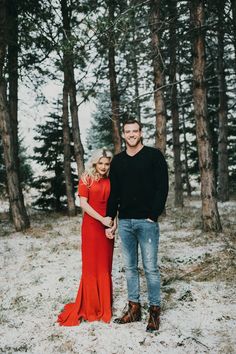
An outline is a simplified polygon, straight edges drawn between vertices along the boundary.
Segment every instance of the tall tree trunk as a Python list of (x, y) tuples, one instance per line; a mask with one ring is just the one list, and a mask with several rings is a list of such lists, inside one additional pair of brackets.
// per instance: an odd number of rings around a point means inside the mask
[(136, 32), (137, 30), (135, 24), (135, 20), (136, 20), (135, 16), (136, 10), (134, 6), (135, 6), (135, 1), (132, 1), (131, 7), (132, 5), (133, 7), (131, 10), (131, 18), (132, 38), (132, 54), (131, 52), (132, 58), (132, 66), (134, 79), (135, 99), (135, 108), (136, 118), (140, 123), (141, 121), (141, 111), (140, 107), (139, 88), (139, 76), (137, 58), (137, 54), (136, 49), (138, 44), (137, 41), (137, 36)]
[(16, 231), (22, 231), (30, 227), (30, 223), (29, 220), (24, 203), (24, 200), (20, 183), (19, 176), (19, 171), (16, 164), (15, 159), (15, 155), (13, 134), (13, 130), (11, 124), (10, 116), (7, 108), (6, 85), (5, 81), (1, 76), (0, 81), (0, 129), (2, 136), (2, 140), (4, 152), (4, 157), (6, 170), (7, 180), (7, 186), (8, 190), (12, 216), (13, 221)]
[(224, 14), (225, 0), (217, 0), (218, 18), (218, 24), (217, 28), (218, 34), (218, 67), (217, 65), (218, 72), (219, 94), (219, 127), (218, 150), (218, 196), (219, 200), (223, 202), (229, 200), (229, 182), (228, 159), (228, 152), (227, 148), (228, 144), (228, 117), (227, 113), (228, 109), (226, 91), (227, 91), (225, 75), (224, 64)]
[(8, 66), (9, 98), (9, 112), (12, 123), (13, 134), (15, 151), (16, 153), (16, 160), (18, 160), (18, 17), (17, 0), (8, 0), (7, 4), (8, 16), (7, 15), (8, 21), (8, 25), (9, 29), (8, 34)]
[(6, 53), (7, 40), (6, 37), (6, 15), (7, 17), (6, 4), (7, 4), (6, 0), (0, 0), (0, 78), (2, 79), (4, 76), (4, 69)]
[[(19, 151), (18, 132), (18, 8), (16, 0), (9, 0), (7, 3), (7, 13), (8, 31), (7, 35), (8, 47), (8, 55), (7, 59), (8, 73), (8, 89), (9, 95), (8, 99), (9, 115), (10, 116), (13, 135), (15, 160), (16, 167), (19, 172), (19, 177), (21, 180), (20, 171)], [(9, 208), (10, 219), (12, 220), (11, 202), (9, 201), (10, 210)]]
[[(186, 130), (185, 117), (185, 111), (183, 106), (182, 105), (181, 112), (182, 120), (183, 138), (183, 143), (184, 161), (184, 168), (185, 176), (186, 188), (188, 197), (191, 197), (192, 189), (190, 181), (189, 173), (188, 154), (187, 134)], [(181, 72), (180, 74), (180, 82), (179, 86), (180, 96), (183, 97), (183, 94), (181, 81)]]
[(111, 103), (112, 109), (112, 134), (114, 146), (114, 153), (116, 154), (121, 151), (120, 123), (119, 106), (119, 95), (117, 81), (117, 77), (115, 67), (115, 48), (114, 25), (114, 19), (115, 5), (113, 1), (108, 1), (109, 10), (109, 19), (111, 24), (109, 28), (108, 61), (109, 76), (110, 88)]
[(182, 113), (183, 127), (183, 134), (184, 140), (183, 144), (184, 148), (184, 157), (185, 175), (186, 185), (187, 193), (188, 197), (191, 197), (192, 189), (190, 182), (189, 173), (188, 156), (187, 138), (185, 120), (185, 118), (184, 109)]
[(177, 46), (176, 31), (176, 18), (177, 8), (175, 0), (172, 0), (169, 2), (170, 26), (170, 82), (173, 83), (171, 90), (171, 107), (172, 129), (173, 142), (174, 164), (175, 188), (175, 207), (183, 207), (183, 190), (182, 179), (181, 156), (180, 134), (179, 125), (179, 117), (177, 96), (176, 73), (176, 50)]
[(66, 188), (67, 201), (68, 211), (69, 216), (76, 216), (76, 211), (73, 182), (71, 164), (71, 140), (70, 136), (69, 115), (69, 110), (68, 105), (69, 99), (70, 79), (69, 62), (70, 44), (65, 27), (68, 28), (68, 24), (65, 25), (67, 18), (66, 14), (68, 10), (67, 4), (67, 0), (61, 0), (61, 9), (63, 20), (63, 37), (64, 41), (63, 50), (63, 72), (64, 76), (63, 93), (63, 113), (62, 117), (63, 127), (63, 142), (64, 164), (64, 168)]
[(160, 48), (160, 6), (161, 0), (150, 0), (150, 20), (151, 34), (151, 38), (153, 57), (154, 86), (154, 97), (155, 107), (156, 123), (155, 142), (155, 146), (165, 153), (166, 147), (166, 117), (164, 97), (163, 91), (162, 87), (164, 83), (164, 69), (162, 64), (162, 60)]
[(231, 0), (231, 4), (233, 19), (233, 38), (234, 42), (235, 56), (235, 71), (236, 69), (236, 0)]
[(14, 137), (12, 123), (8, 110), (6, 82), (4, 78), (4, 69), (7, 44), (7, 35), (6, 26), (7, 24), (6, 19), (7, 17), (6, 0), (0, 0), (0, 131), (2, 136), (2, 140), (7, 179), (7, 185), (13, 221), (16, 231), (22, 231), (26, 229), (31, 225), (25, 208), (23, 195), (19, 178), (19, 171), (15, 160)]
[(63, 127), (63, 134), (64, 164), (64, 168), (66, 188), (67, 201), (68, 211), (69, 216), (75, 216), (76, 214), (76, 210), (73, 184), (71, 164), (71, 146), (70, 133), (68, 107), (68, 101), (69, 97), (67, 83), (67, 78), (64, 71), (64, 76), (63, 99), (63, 113), (62, 117)]
[(72, 124), (72, 128), (74, 147), (74, 153), (77, 166), (78, 175), (79, 179), (84, 169), (84, 151), (80, 135), (80, 131), (78, 115), (78, 111), (76, 93), (76, 86), (74, 76), (74, 59), (73, 50), (74, 52), (73, 42), (71, 34), (71, 28), (70, 21), (69, 8), (67, 4), (67, 0), (61, 0), (61, 8), (63, 24), (64, 50), (64, 60), (65, 64), (64, 69), (66, 72), (67, 84), (70, 101), (70, 111)]
[(194, 30), (193, 53), (193, 95), (196, 124), (196, 132), (198, 148), (199, 163), (201, 178), (202, 217), (203, 223), (203, 229), (206, 231), (221, 231), (221, 226), (220, 219), (217, 206), (213, 166), (212, 149), (211, 145), (207, 114), (207, 106), (205, 78), (205, 66), (206, 62), (205, 53), (205, 37), (203, 32), (204, 20), (204, 0), (191, 0), (191, 18)]
[(80, 134), (80, 130), (78, 116), (78, 111), (76, 95), (76, 87), (74, 77), (74, 71), (73, 69), (73, 74), (71, 77), (72, 83), (69, 90), (70, 104), (70, 110), (72, 123), (72, 127), (74, 146), (75, 159), (77, 164), (78, 177), (80, 178), (84, 170), (84, 158), (83, 160), (84, 152), (83, 146), (82, 144)]

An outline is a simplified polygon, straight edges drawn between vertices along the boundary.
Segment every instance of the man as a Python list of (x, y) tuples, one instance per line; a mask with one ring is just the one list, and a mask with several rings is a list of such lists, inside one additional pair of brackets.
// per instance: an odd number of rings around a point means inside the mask
[[(163, 155), (159, 150), (151, 147), (144, 146), (142, 142), (142, 131), (140, 122), (136, 120), (129, 120), (124, 123), (122, 136), (126, 144), (126, 150), (116, 155), (112, 161), (110, 171), (111, 191), (107, 208), (107, 215), (114, 219), (118, 211), (119, 225), (119, 233), (121, 240), (122, 250), (126, 276), (128, 292), (128, 310), (120, 318), (114, 319), (116, 323), (123, 324), (142, 320), (141, 319), (140, 291), (138, 265), (138, 245), (140, 246), (144, 271), (147, 283), (149, 306), (149, 318), (146, 330), (151, 332), (159, 329), (160, 315), (160, 280), (159, 269), (157, 265), (157, 260), (159, 237), (158, 217), (163, 212), (168, 192), (168, 174), (167, 165)], [(106, 230), (107, 237), (110, 237), (115, 228)]]

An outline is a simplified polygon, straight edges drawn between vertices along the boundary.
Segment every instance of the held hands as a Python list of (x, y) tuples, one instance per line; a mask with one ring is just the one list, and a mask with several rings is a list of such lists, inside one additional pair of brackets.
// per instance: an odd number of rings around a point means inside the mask
[(117, 228), (117, 219), (115, 218), (112, 226), (105, 230), (105, 233), (107, 238), (112, 239), (115, 237), (115, 232)]
[(105, 217), (103, 217), (101, 222), (102, 222), (103, 225), (107, 227), (112, 227), (113, 225), (113, 221), (111, 217), (107, 216)]
[(110, 239), (113, 239), (115, 236), (115, 231), (114, 227), (112, 227), (110, 228), (105, 230), (106, 237)]

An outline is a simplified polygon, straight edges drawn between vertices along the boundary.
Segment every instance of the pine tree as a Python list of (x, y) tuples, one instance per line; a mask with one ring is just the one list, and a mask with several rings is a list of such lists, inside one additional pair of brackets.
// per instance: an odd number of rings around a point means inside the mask
[[(40, 195), (34, 203), (35, 206), (41, 209), (46, 209), (58, 211), (66, 209), (66, 193), (63, 162), (63, 133), (61, 117), (55, 113), (51, 113), (43, 124), (37, 126), (36, 130), (37, 134), (35, 140), (40, 143), (40, 146), (34, 148), (35, 155), (33, 159), (43, 167), (43, 174), (34, 182), (33, 186), (39, 190)], [(77, 182), (77, 177), (73, 174), (73, 183), (74, 189)]]
[(92, 117), (92, 121), (91, 126), (88, 132), (87, 139), (87, 146), (89, 151), (100, 148), (105, 147), (113, 151), (114, 148), (112, 136), (111, 131), (112, 133), (112, 124), (111, 107), (111, 103), (110, 99), (109, 92), (105, 93), (106, 92), (97, 95), (97, 101), (96, 110)]

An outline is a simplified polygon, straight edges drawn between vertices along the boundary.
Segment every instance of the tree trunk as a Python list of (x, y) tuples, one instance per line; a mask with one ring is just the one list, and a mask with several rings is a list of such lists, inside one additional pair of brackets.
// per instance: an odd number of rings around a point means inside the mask
[(176, 73), (176, 49), (177, 45), (176, 32), (176, 15), (177, 11), (176, 0), (169, 1), (170, 27), (170, 82), (173, 83), (171, 90), (171, 107), (172, 129), (173, 144), (174, 162), (175, 190), (175, 207), (183, 207), (183, 190), (182, 179), (181, 156), (180, 134), (179, 125), (179, 117), (177, 96)]
[[(7, 62), (8, 70), (8, 93), (9, 91), (8, 99), (9, 115), (11, 120), (11, 124), (13, 135), (14, 147), (14, 153), (15, 155), (14, 160), (16, 164), (16, 167), (19, 172), (19, 177), (21, 182), (20, 167), (19, 154), (18, 131), (18, 11), (17, 4), (16, 0), (9, 0), (7, 3), (7, 12), (8, 34), (7, 32), (8, 52)], [(13, 220), (12, 217), (11, 204), (9, 200), (9, 211), (10, 219)]]
[(227, 91), (225, 75), (224, 64), (224, 12), (225, 0), (217, 0), (218, 18), (218, 24), (217, 28), (218, 32), (218, 67), (217, 65), (218, 72), (219, 94), (219, 126), (218, 149), (218, 197), (220, 201), (224, 202), (229, 200), (229, 182), (228, 159), (228, 152), (227, 148), (228, 144), (228, 121), (227, 110), (228, 112), (226, 91)]
[(64, 164), (64, 168), (66, 188), (68, 211), (69, 216), (75, 216), (76, 214), (76, 210), (73, 184), (71, 164), (71, 149), (70, 132), (68, 112), (68, 99), (69, 95), (68, 94), (67, 79), (65, 74), (64, 72), (64, 76), (63, 99), (63, 113), (62, 117), (63, 127), (63, 134)]
[(132, 38), (132, 51), (131, 56), (132, 54), (132, 65), (134, 80), (135, 100), (135, 110), (136, 118), (140, 123), (141, 121), (141, 111), (140, 107), (139, 88), (139, 74), (138, 69), (137, 56), (136, 49), (138, 45), (137, 40), (137, 35), (136, 33), (137, 29), (135, 25), (135, 7), (135, 2), (133, 1), (131, 7), (132, 5), (131, 14), (131, 18)]
[(233, 19), (233, 38), (234, 42), (235, 56), (235, 72), (236, 70), (236, 0), (231, 0), (231, 4)]
[(72, 83), (69, 90), (70, 104), (70, 110), (72, 122), (72, 128), (74, 145), (74, 149), (75, 159), (77, 164), (78, 178), (80, 178), (84, 170), (84, 158), (83, 160), (84, 152), (83, 146), (82, 144), (80, 134), (80, 130), (78, 116), (78, 112), (76, 94), (76, 87), (74, 78), (74, 74), (71, 79)]
[(7, 42), (6, 37), (6, 18), (7, 14), (6, 9), (6, 0), (0, 0), (0, 78), (1, 80), (4, 76), (4, 70), (6, 51)]
[(183, 144), (184, 148), (184, 157), (185, 175), (186, 185), (187, 193), (188, 197), (191, 197), (192, 189), (189, 176), (189, 172), (188, 157), (188, 152), (187, 141), (186, 132), (185, 117), (184, 112), (182, 112), (183, 128), (183, 132), (184, 140)]
[(12, 123), (7, 107), (6, 82), (4, 78), (4, 69), (7, 43), (6, 20), (7, 17), (6, 0), (0, 0), (0, 71), (0, 131), (2, 136), (2, 140), (7, 180), (7, 185), (13, 221), (16, 231), (22, 231), (26, 229), (31, 225), (25, 208), (23, 195), (19, 178), (19, 171), (17, 168), (15, 157), (14, 141)]
[(74, 147), (74, 153), (77, 166), (78, 176), (80, 178), (82, 173), (84, 170), (84, 151), (81, 140), (80, 133), (79, 121), (78, 116), (78, 111), (76, 95), (76, 86), (74, 76), (74, 58), (73, 53), (74, 49), (73, 46), (73, 42), (71, 39), (71, 27), (70, 22), (69, 9), (67, 4), (67, 0), (61, 0), (61, 8), (63, 24), (64, 50), (63, 48), (64, 60), (65, 64), (64, 67), (64, 71), (66, 71), (67, 84), (70, 101), (70, 111), (72, 123), (72, 128)]
[(202, 216), (203, 224), (203, 229), (206, 231), (221, 231), (221, 225), (217, 206), (213, 166), (212, 149), (211, 145), (207, 114), (207, 106), (205, 78), (205, 37), (203, 32), (204, 20), (204, 0), (192, 0), (191, 5), (191, 18), (193, 25), (194, 34), (193, 49), (193, 95), (196, 126), (196, 132), (198, 148), (199, 163), (201, 179)]
[(9, 28), (8, 35), (8, 73), (9, 79), (8, 77), (9, 87), (9, 112), (12, 123), (13, 134), (15, 151), (16, 155), (16, 160), (18, 160), (18, 19), (17, 0), (9, 0), (7, 4), (8, 16), (7, 15)]
[[(183, 142), (184, 160), (185, 177), (186, 187), (188, 197), (191, 197), (192, 189), (190, 181), (189, 173), (188, 154), (188, 150), (187, 137), (185, 119), (185, 111), (183, 105), (182, 108), (182, 120), (183, 138)], [(182, 86), (181, 81), (181, 72), (180, 74), (180, 82), (179, 86), (180, 96), (183, 97)]]
[(112, 134), (114, 146), (114, 153), (116, 154), (121, 151), (121, 145), (120, 126), (119, 103), (119, 97), (117, 81), (117, 77), (115, 67), (115, 40), (113, 30), (114, 32), (114, 20), (115, 4), (111, 1), (109, 1), (109, 19), (111, 23), (109, 30), (109, 34), (108, 63), (109, 74), (110, 90), (111, 101), (112, 111)]
[(161, 0), (151, 0), (150, 5), (150, 20), (151, 34), (151, 38), (153, 57), (154, 86), (154, 97), (155, 107), (156, 123), (155, 142), (155, 146), (165, 153), (166, 147), (166, 117), (164, 97), (162, 86), (163, 86), (164, 82), (162, 59), (160, 51), (160, 6)]
[(25, 208), (24, 201), (19, 179), (19, 172), (15, 160), (15, 155), (13, 133), (9, 112), (7, 110), (6, 84), (4, 79), (0, 77), (0, 129), (2, 136), (2, 140), (4, 152), (4, 157), (6, 169), (7, 179), (7, 184), (12, 215), (13, 221), (16, 231), (22, 231), (30, 227), (29, 219)]
[(68, 212), (69, 216), (76, 216), (76, 211), (73, 182), (71, 164), (71, 140), (70, 136), (69, 115), (69, 111), (68, 107), (70, 82), (69, 59), (70, 47), (71, 43), (67, 33), (65, 27), (68, 28), (68, 24), (65, 25), (65, 23), (68, 19), (67, 20), (66, 14), (68, 11), (67, 0), (61, 0), (61, 9), (63, 21), (63, 37), (64, 41), (63, 46), (63, 72), (64, 76), (63, 93), (63, 112), (62, 116), (63, 136), (63, 142), (64, 164), (64, 168), (66, 189)]

